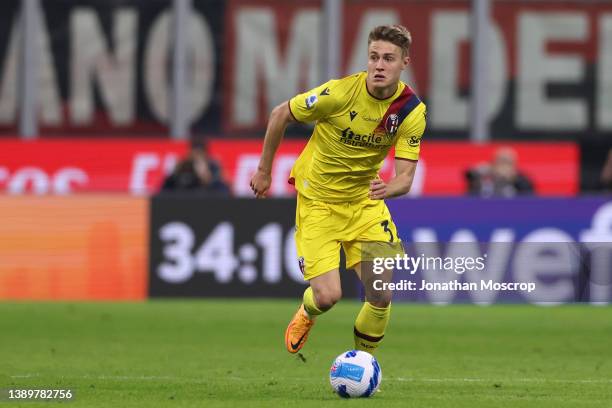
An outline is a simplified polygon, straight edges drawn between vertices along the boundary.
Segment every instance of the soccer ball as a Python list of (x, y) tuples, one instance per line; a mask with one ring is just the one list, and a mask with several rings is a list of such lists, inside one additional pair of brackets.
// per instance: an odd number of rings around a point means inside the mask
[(382, 373), (379, 365), (376, 359), (370, 354), (364, 351), (350, 350), (338, 356), (333, 363), (330, 370), (330, 382), (335, 392), (341, 397), (345, 398), (364, 397), (368, 397), (374, 394), (379, 388), (382, 378)]

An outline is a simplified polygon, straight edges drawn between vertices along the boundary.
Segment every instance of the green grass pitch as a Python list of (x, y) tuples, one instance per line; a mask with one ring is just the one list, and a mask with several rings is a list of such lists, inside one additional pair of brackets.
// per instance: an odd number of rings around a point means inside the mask
[[(360, 407), (555, 407), (612, 407), (612, 308), (606, 307), (571, 306), (541, 307), (512, 305), (485, 307), (463, 305), (442, 307), (395, 303), (387, 335), (377, 356), (381, 364), (383, 376), (381, 391), (371, 399), (343, 401), (332, 393), (328, 380), (328, 371), (334, 357), (352, 346), (352, 325), (360, 304), (345, 300), (319, 319), (303, 352), (306, 362), (284, 351), (283, 338), (284, 330), (297, 305), (297, 301), (249, 300), (195, 300), (191, 301), (152, 301), (141, 303), (0, 303), (0, 388), (62, 388), (75, 390), (75, 400), (63, 404), (70, 407)], [(0, 402), (0, 406), (37, 406), (41, 404)]]

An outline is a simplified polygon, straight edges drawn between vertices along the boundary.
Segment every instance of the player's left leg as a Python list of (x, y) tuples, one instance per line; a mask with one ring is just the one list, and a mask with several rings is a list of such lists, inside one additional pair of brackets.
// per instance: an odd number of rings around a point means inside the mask
[(374, 285), (378, 281), (385, 283), (391, 282), (393, 270), (386, 270), (381, 274), (373, 272), (373, 259), (378, 258), (393, 257), (398, 253), (403, 252), (401, 241), (398, 237), (397, 230), (384, 201), (367, 200), (353, 207), (354, 214), (352, 226), (355, 230), (355, 241), (342, 243), (346, 256), (347, 269), (354, 269), (362, 282), (365, 292), (365, 300), (354, 324), (354, 334), (355, 348), (372, 353), (376, 351), (384, 337), (390, 316), (392, 292), (382, 285)]
[(387, 282), (391, 281), (391, 275), (390, 271), (378, 276), (373, 276), (370, 271), (365, 271), (368, 267), (367, 262), (362, 263), (360, 262), (353, 267), (362, 281), (365, 291), (365, 299), (355, 321), (354, 330), (354, 339), (355, 349), (366, 351), (373, 354), (378, 348), (384, 337), (390, 317), (391, 309), (391, 301), (392, 295), (390, 290), (376, 290), (372, 282), (374, 278)]

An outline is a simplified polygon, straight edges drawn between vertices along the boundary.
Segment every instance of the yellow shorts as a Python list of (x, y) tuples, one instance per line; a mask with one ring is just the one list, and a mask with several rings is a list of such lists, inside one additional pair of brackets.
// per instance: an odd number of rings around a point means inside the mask
[(306, 281), (340, 267), (340, 246), (345, 250), (347, 268), (351, 268), (362, 260), (362, 242), (401, 242), (397, 234), (397, 230), (389, 211), (384, 201), (366, 199), (362, 201), (342, 203), (329, 203), (311, 200), (298, 194), (296, 209), (296, 226), (295, 239), (299, 263)]

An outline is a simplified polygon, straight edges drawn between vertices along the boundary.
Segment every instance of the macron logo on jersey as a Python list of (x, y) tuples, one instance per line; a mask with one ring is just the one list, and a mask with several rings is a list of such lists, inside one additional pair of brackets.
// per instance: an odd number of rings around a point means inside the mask
[(310, 109), (317, 103), (318, 99), (316, 95), (315, 94), (311, 94), (306, 98), (305, 103), (307, 108)]
[(320, 94), (320, 96), (326, 96), (330, 94), (330, 90), (328, 87), (324, 89)]

